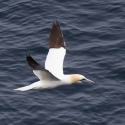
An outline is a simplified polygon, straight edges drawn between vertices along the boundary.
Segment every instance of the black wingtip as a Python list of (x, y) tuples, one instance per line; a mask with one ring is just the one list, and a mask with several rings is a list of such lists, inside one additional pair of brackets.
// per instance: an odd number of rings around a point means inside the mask
[(36, 68), (40, 65), (29, 55), (27, 55), (26, 58), (26, 60), (29, 65), (33, 70), (38, 69)]
[(57, 21), (53, 22), (53, 25), (59, 25), (58, 21), (56, 20)]
[(26, 60), (31, 57), (30, 55), (26, 55)]
[(49, 39), (49, 48), (60, 48), (61, 47), (66, 48), (66, 46), (64, 40), (63, 34), (59, 25), (59, 24), (57, 20), (53, 23), (52, 27)]

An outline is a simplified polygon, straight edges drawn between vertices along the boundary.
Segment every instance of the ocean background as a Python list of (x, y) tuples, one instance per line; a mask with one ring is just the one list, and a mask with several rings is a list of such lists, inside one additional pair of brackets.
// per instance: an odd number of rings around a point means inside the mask
[[(125, 125), (125, 0), (114, 0), (110, 1), (106, 0), (78, 0), (80, 1), (72, 0), (73, 1), (61, 0), (0, 0), (0, 125)], [(33, 74), (32, 70), (28, 65), (25, 58), (29, 54), (38, 62), (43, 66), (48, 52), (48, 40), (52, 25), (57, 19), (63, 32), (67, 50), (64, 63), (64, 73), (66, 74), (77, 73), (82, 74), (96, 83), (94, 84), (88, 83), (76, 84), (68, 86), (61, 86), (53, 89), (39, 90), (32, 90), (24, 92), (14, 91), (14, 89), (31, 84), (39, 79)]]

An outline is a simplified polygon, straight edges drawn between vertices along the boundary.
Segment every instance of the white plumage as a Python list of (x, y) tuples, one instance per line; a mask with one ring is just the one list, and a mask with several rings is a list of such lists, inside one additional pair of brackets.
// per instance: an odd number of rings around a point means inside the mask
[(66, 52), (66, 47), (63, 36), (62, 32), (59, 25), (57, 21), (55, 22), (57, 23), (53, 23), (53, 24), (49, 39), (49, 50), (48, 54), (46, 58), (45, 64), (45, 68), (43, 67), (38, 63), (29, 55), (28, 55), (26, 59), (29, 65), (33, 70), (34, 74), (41, 80), (30, 85), (26, 86), (16, 89), (14, 90), (24, 91), (32, 89), (40, 89), (53, 88), (62, 85), (67, 85), (78, 82), (84, 81), (93, 82), (82, 75), (78, 74), (64, 75), (63, 70), (63, 63)]
[(49, 70), (51, 73), (59, 79), (62, 78), (63, 74), (63, 63), (66, 52), (66, 48), (65, 50), (62, 46), (61, 48), (53, 48), (49, 49), (49, 50), (45, 63), (45, 69)]

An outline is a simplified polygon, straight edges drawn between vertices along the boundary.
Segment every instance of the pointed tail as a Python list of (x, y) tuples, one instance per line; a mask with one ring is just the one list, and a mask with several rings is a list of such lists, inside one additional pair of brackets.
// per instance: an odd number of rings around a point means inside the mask
[(34, 88), (34, 86), (30, 85), (26, 86), (19, 88), (13, 90), (23, 91), (26, 91)]
[(33, 83), (30, 85), (19, 88), (13, 90), (23, 91), (26, 91), (32, 89), (39, 89), (41, 86), (41, 81), (36, 81), (38, 82)]

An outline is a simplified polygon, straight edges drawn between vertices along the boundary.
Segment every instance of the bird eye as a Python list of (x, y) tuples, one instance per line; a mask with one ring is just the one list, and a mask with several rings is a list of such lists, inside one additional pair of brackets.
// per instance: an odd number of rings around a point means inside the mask
[(84, 78), (79, 81), (81, 81), (86, 80)]
[(87, 79), (85, 78), (81, 79), (85, 81)]

